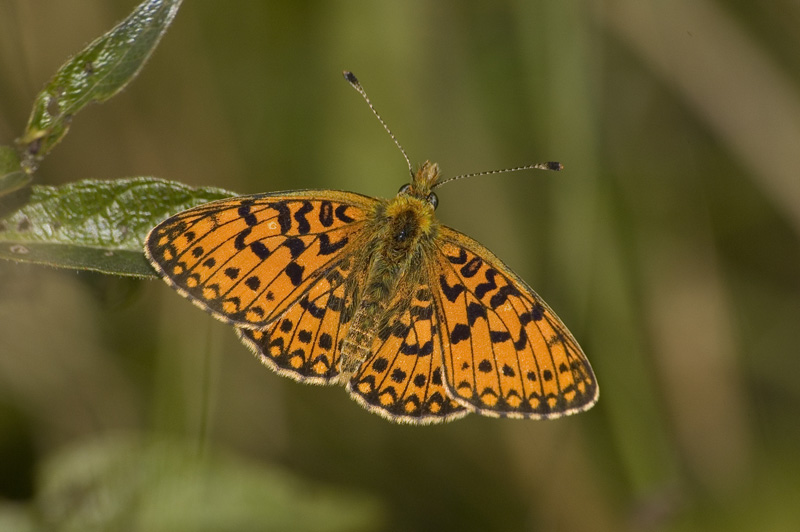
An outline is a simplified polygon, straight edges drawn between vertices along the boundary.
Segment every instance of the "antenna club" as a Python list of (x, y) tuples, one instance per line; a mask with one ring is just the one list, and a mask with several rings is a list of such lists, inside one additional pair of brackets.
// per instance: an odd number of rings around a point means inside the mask
[(549, 170), (558, 171), (563, 170), (564, 166), (561, 163), (553, 161), (551, 161), (544, 164)]
[(354, 86), (359, 85), (359, 82), (355, 75), (350, 71), (344, 69), (343, 74), (343, 75), (347, 82)]

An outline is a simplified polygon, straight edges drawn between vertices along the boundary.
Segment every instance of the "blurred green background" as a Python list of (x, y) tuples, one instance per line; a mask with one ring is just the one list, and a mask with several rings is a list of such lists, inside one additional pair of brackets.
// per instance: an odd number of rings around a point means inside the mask
[[(338, 188), (388, 198), (408, 179), (404, 161), (359, 96), (341, 78), (342, 69), (353, 70), (413, 161), (437, 160), (446, 176), (558, 159), (566, 171), (517, 173), (456, 182), (439, 191), (439, 219), (486, 244), (535, 288), (567, 323), (592, 361), (601, 387), (600, 403), (588, 413), (547, 423), (472, 417), (438, 427), (395, 426), (357, 406), (342, 389), (303, 386), (269, 372), (239, 343), (230, 327), (216, 322), (162, 284), (0, 262), (0, 523), (29, 527), (30, 510), (42, 522), (87, 530), (103, 511), (115, 515), (114, 528), (221, 530), (307, 529), (364, 530), (800, 530), (800, 70), (797, 2), (754, 3), (742, 0), (609, 1), (335, 1), (215, 2), (187, 1), (151, 60), (125, 92), (76, 116), (71, 132), (35, 175), (40, 185), (146, 175), (249, 193), (296, 188)], [(133, 0), (0, 0), (0, 143), (9, 144), (23, 129), (35, 95), (63, 62), (134, 9)], [(191, 501), (177, 462), (198, 455), (231, 475)], [(241, 523), (271, 496), (253, 497), (248, 474), (258, 476), (259, 490), (290, 486), (270, 514)], [(137, 493), (129, 475), (143, 475), (160, 487), (158, 504)], [(188, 526), (187, 513), (205, 519)], [(320, 512), (307, 521), (308, 504)], [(160, 471), (174, 480), (165, 488)], [(150, 455), (162, 443), (171, 450)], [(155, 460), (154, 474), (141, 473)]]

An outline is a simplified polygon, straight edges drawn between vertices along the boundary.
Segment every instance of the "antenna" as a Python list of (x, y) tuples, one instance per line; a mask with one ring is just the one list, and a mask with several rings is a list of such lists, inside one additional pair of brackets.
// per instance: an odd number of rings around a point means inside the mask
[(382, 118), (378, 113), (355, 75), (351, 71), (344, 70), (343, 73), (345, 79), (364, 99), (373, 113), (401, 152), (408, 166), (411, 176), (414, 177), (414, 172), (410, 160), (405, 151)]
[(551, 161), (544, 163), (540, 163), (518, 167), (498, 170), (486, 171), (455, 176), (451, 177), (436, 183), (430, 188), (436, 188), (446, 183), (456, 180), (472, 177), (482, 176), (495, 174), (512, 172), (533, 169), (559, 171), (563, 169), (563, 165), (558, 162)]

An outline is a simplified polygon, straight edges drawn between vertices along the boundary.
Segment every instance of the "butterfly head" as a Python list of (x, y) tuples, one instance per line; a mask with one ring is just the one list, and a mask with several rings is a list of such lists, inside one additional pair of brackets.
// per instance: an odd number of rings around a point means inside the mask
[(413, 176), (411, 183), (403, 185), (398, 192), (398, 196), (402, 195), (414, 197), (427, 203), (435, 210), (438, 204), (438, 198), (432, 190), (436, 184), (440, 175), (438, 164), (425, 161)]

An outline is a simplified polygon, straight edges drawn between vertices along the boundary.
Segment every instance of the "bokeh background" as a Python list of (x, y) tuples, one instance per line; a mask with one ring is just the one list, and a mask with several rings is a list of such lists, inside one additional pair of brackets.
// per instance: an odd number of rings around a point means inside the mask
[[(158, 281), (141, 281), (0, 262), (0, 515), (0, 521), (27, 527), (29, 510), (47, 522), (84, 524), (120, 502), (115, 527), (130, 530), (143, 523), (178, 523), (204, 500), (202, 529), (261, 530), (286, 513), (283, 527), (328, 530), (800, 530), (800, 115), (800, 5), (786, 0), (758, 3), (740, 0), (423, 2), (292, 1), (230, 2), (187, 1), (149, 63), (125, 92), (76, 116), (71, 132), (35, 175), (40, 185), (147, 175), (246, 193), (299, 188), (337, 188), (390, 197), (408, 177), (402, 157), (357, 94), (340, 78), (343, 68), (354, 71), (413, 161), (436, 160), (447, 176), (556, 159), (566, 166), (564, 173), (528, 172), (464, 180), (440, 189), (439, 219), (483, 242), (533, 286), (561, 316), (584, 347), (600, 380), (601, 402), (586, 414), (544, 422), (467, 418), (441, 427), (396, 426), (362, 409), (340, 389), (303, 386), (269, 372), (239, 343), (230, 327), (216, 322)], [(0, 143), (10, 144), (23, 130), (34, 96), (65, 59), (126, 16), (137, 4), (132, 0), (0, 0)], [(159, 485), (171, 522), (135, 491), (152, 443), (168, 442), (156, 472), (197, 455), (237, 464), (222, 490), (188, 501), (187, 490)], [(264, 485), (292, 486), (268, 516), (241, 527), (241, 518), (270, 498), (247, 497), (251, 473)], [(326, 508), (308, 522), (303, 505)], [(108, 461), (127, 466), (108, 474)]]

